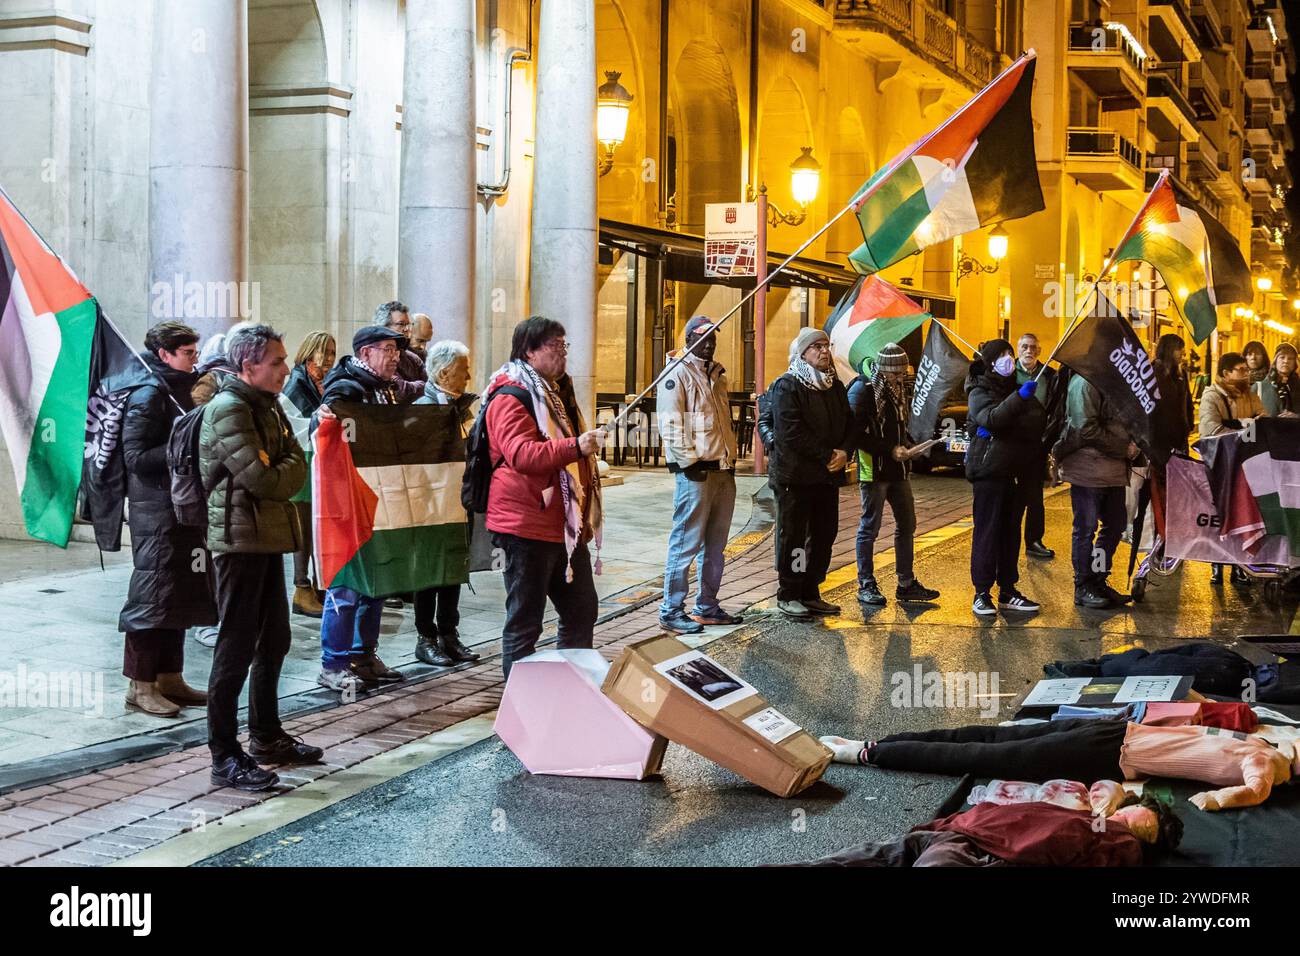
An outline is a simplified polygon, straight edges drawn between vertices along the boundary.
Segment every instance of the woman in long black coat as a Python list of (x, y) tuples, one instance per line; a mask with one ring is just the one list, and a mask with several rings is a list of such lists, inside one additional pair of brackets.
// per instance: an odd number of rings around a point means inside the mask
[(129, 680), (126, 707), (161, 716), (177, 716), (180, 705), (206, 703), (206, 694), (187, 685), (182, 677), (185, 629), (217, 623), (210, 585), (210, 561), (202, 530), (179, 525), (172, 504), (166, 449), (174, 420), (194, 407), (191, 391), (197, 377), (193, 370), (197, 355), (198, 334), (182, 323), (168, 321), (152, 327), (146, 335), (143, 359), (155, 373), (155, 381), (134, 390), (126, 403), (122, 450), (128, 478), (128, 524), (131, 532), (133, 571), (126, 601), (119, 618), (119, 630), (126, 632), (123, 673)]

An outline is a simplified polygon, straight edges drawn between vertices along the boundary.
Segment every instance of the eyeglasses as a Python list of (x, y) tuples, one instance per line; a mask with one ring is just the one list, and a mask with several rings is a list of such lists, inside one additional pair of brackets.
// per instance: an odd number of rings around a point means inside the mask
[(549, 341), (542, 346), (542, 349), (562, 353), (566, 353), (570, 350), (570, 346), (565, 339), (557, 338)]
[(373, 349), (385, 355), (399, 354), (398, 348), (393, 343), (387, 343), (387, 344), (375, 346), (368, 346), (367, 348)]
[(829, 342), (819, 341), (810, 345), (807, 350), (820, 351), (824, 351), (829, 352), (831, 349)]

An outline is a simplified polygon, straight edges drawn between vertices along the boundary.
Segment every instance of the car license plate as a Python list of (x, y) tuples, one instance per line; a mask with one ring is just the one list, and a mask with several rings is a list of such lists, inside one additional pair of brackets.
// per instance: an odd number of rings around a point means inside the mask
[(947, 439), (945, 444), (948, 451), (954, 453), (964, 453), (968, 451), (969, 447), (969, 442), (965, 439)]

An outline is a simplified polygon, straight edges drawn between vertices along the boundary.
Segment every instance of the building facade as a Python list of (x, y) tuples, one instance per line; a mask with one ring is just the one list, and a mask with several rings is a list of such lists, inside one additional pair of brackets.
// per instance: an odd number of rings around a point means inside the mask
[[(761, 186), (785, 219), (767, 232), (772, 253), (791, 253), (816, 234), (872, 172), (951, 113), (1026, 48), (1038, 51), (1034, 106), (1036, 145), (1047, 210), (1006, 226), (1010, 251), (999, 264), (989, 258), (982, 232), (932, 248), (882, 274), (928, 305), (969, 342), (1032, 329), (1051, 347), (1071, 319), (1061, 290), (1095, 279), (1161, 168), (1227, 225), (1269, 287), (1249, 307), (1221, 308), (1216, 349), (1258, 338), (1272, 347), (1298, 325), (1283, 250), (1294, 54), (1278, 0), (635, 0), (46, 0), (38, 12), (19, 0), (0, 0), (0, 106), (8, 120), (0, 144), (0, 184), (87, 285), (133, 344), (160, 318), (183, 317), (208, 335), (250, 314), (285, 331), (290, 352), (314, 328), (335, 333), (342, 353), (379, 304), (395, 297), (432, 316), (435, 334), (468, 342), (478, 383), (507, 356), (512, 326), (538, 310), (566, 323), (579, 396), (591, 414), (648, 384), (691, 314), (727, 312), (746, 290), (703, 280), (697, 247), (707, 203), (739, 201)], [(807, 245), (803, 269), (768, 294), (764, 379), (784, 370), (787, 345), (801, 324), (820, 324), (850, 276), (845, 257), (861, 240), (851, 213)], [(718, 352), (741, 396), (756, 381), (754, 312), (747, 307), (724, 332)], [(1128, 293), (1152, 338), (1177, 326), (1156, 276), (1140, 267)], [(607, 146), (597, 142), (597, 89), (612, 82), (629, 96), (626, 131)], [(790, 165), (807, 150), (821, 168), (815, 200), (795, 202)], [(13, 521), (11, 481), (0, 489), (0, 524)]]

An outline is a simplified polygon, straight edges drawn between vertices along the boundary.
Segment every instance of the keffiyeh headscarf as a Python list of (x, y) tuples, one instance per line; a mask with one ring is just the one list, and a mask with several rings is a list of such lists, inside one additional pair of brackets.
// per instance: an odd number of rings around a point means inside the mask
[(792, 342), (790, 348), (788, 372), (807, 388), (819, 391), (824, 391), (830, 388), (835, 378), (835, 371), (822, 372), (813, 367), (802, 357), (807, 348), (817, 341), (830, 340), (824, 331), (811, 327), (803, 327)]
[(900, 371), (906, 373), (908, 366), (908, 359), (904, 350), (895, 343), (888, 343), (879, 351), (870, 380), (872, 385), (875, 400), (877, 421), (883, 421), (883, 409), (887, 400), (893, 403), (898, 422), (906, 422), (905, 398), (901, 384), (897, 384), (886, 378), (885, 372)]

